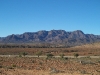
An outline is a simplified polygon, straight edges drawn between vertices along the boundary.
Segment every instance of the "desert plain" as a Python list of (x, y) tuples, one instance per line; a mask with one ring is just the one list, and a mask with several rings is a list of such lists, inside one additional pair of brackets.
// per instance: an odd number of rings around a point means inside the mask
[[(11, 55), (8, 57), (0, 57), (0, 75), (100, 75), (100, 56), (99, 58), (100, 52), (100, 48), (99, 43), (94, 43), (96, 44), (90, 44), (79, 46), (68, 48), (0, 48), (0, 55)], [(42, 53), (39, 57), (27, 57), (27, 55), (36, 56), (39, 51), (43, 52)], [(50, 56), (47, 57), (47, 55), (48, 53), (53, 55), (52, 57)], [(91, 58), (91, 56), (98, 56), (98, 58)], [(22, 52), (26, 52), (27, 54), (25, 55), (21, 54)], [(76, 57), (74, 55), (76, 53), (80, 55)], [(9, 57), (13, 55), (19, 55), (15, 57)], [(74, 58), (66, 57), (68, 56), (74, 56)], [(85, 57), (80, 57), (79, 59), (79, 56), (83, 56)], [(53, 57), (55, 56), (60, 56), (58, 57)], [(45, 56), (46, 57), (41, 57), (41, 56)], [(63, 56), (60, 55), (63, 54)]]

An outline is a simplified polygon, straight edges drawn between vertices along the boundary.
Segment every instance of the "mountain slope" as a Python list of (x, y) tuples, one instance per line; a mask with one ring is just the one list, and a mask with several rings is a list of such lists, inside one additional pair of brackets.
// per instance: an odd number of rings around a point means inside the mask
[(0, 42), (5, 43), (49, 43), (56, 44), (60, 44), (68, 46), (72, 46), (79, 45), (83, 44), (96, 42), (100, 41), (100, 36), (98, 35), (89, 34), (85, 34), (81, 31), (79, 30), (71, 32), (67, 32), (63, 30), (53, 30), (49, 31), (45, 31), (31, 32), (27, 32), (19, 35), (15, 35), (13, 34), (6, 37), (2, 39), (0, 37)]

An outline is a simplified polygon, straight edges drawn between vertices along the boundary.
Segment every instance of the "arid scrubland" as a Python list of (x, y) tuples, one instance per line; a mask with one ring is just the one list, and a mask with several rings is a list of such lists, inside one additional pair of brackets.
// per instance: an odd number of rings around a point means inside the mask
[(0, 57), (0, 75), (53, 75), (51, 74), (56, 75), (100, 75), (100, 58), (95, 59), (87, 57), (83, 58), (66, 58), (68, 59), (64, 58), (37, 58), (21, 57)]
[[(100, 58), (92, 58), (89, 56), (100, 56), (100, 48), (99, 43), (95, 43), (97, 44), (91, 44), (79, 46), (68, 48), (0, 48), (0, 55), (18, 55), (20, 56), (12, 57), (0, 57), (0, 75), (100, 75)], [(86, 57), (76, 58), (78, 57), (73, 58), (63, 57), (66, 56), (74, 56), (75, 53), (79, 55), (77, 56), (84, 56)], [(27, 55), (34, 55), (38, 56), (38, 57), (27, 57), (23, 56), (24, 54)], [(46, 56), (48, 53), (48, 58), (46, 57), (39, 57), (39, 56), (44, 55)], [(61, 56), (59, 57), (53, 57), (51, 56)]]

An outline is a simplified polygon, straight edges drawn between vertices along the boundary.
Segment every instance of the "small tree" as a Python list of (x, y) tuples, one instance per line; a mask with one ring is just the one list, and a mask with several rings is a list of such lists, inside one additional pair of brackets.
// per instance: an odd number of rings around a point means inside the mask
[(75, 57), (77, 58), (79, 55), (78, 53), (75, 53), (74, 56)]
[(65, 55), (64, 54), (60, 54), (60, 57), (63, 58), (64, 58)]
[(42, 56), (42, 51), (40, 51), (35, 54), (39, 57), (41, 54)]
[(24, 57), (28, 54), (25, 52), (22, 53)]

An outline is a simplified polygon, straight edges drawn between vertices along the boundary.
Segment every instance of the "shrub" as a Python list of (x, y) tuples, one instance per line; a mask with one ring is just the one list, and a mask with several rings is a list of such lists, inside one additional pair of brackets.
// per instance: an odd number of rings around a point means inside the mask
[(79, 55), (78, 53), (75, 53), (74, 56), (75, 57), (77, 58)]
[(64, 54), (60, 54), (60, 57), (63, 58), (64, 58), (65, 55)]
[(14, 65), (13, 63), (12, 67), (16, 67), (15, 63)]
[(0, 68), (2, 68), (2, 65), (0, 65)]
[(15, 69), (13, 67), (9, 66), (8, 65), (7, 69)]
[(24, 57), (28, 54), (25, 52), (22, 53)]
[(51, 58), (55, 55), (52, 54), (47, 54), (47, 58)]
[(56, 73), (60, 73), (58, 72), (60, 71), (55, 68), (50, 68), (50, 74)]
[(42, 51), (40, 51), (35, 54), (39, 57), (41, 54), (42, 56)]
[(19, 57), (22, 57), (21, 53), (20, 55), (19, 53)]

